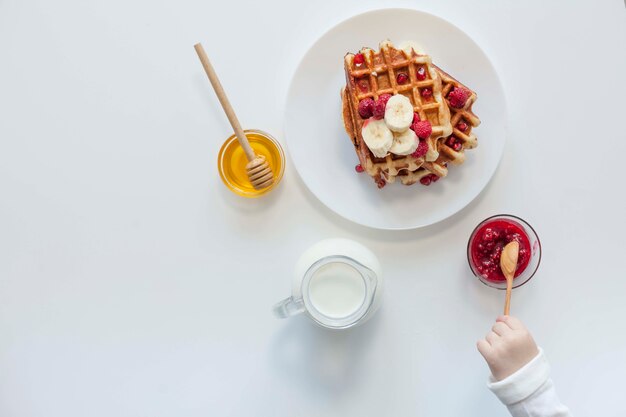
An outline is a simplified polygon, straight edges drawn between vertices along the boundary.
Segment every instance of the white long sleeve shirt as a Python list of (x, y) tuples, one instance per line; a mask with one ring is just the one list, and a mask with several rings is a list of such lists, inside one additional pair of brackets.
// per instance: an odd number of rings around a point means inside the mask
[(513, 417), (572, 417), (570, 410), (559, 401), (552, 381), (549, 377), (549, 366), (543, 351), (540, 347), (537, 356), (527, 364), (516, 372), (501, 381), (497, 381), (491, 376), (487, 384), (488, 388), (505, 404)]

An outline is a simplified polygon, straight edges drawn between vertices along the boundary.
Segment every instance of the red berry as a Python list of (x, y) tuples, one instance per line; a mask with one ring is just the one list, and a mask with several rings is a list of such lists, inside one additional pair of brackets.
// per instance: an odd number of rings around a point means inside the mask
[(376, 181), (376, 182), (379, 189), (382, 189), (386, 184), (385, 180), (382, 178), (381, 178)]
[(374, 118), (379, 119), (380, 119), (384, 118), (387, 100), (384, 99), (381, 95), (376, 101), (374, 104), (373, 110), (373, 114)]
[(426, 79), (426, 71), (424, 67), (419, 67), (416, 72), (417, 78), (417, 80), (421, 81), (425, 79)]
[(448, 98), (450, 105), (455, 108), (462, 108), (466, 103), (470, 95), (469, 91), (463, 88), (456, 88), (449, 93)]
[(466, 132), (468, 127), (468, 126), (464, 121), (460, 121), (456, 126), (457, 129), (463, 132)]
[(367, 98), (360, 101), (358, 106), (358, 110), (359, 114), (363, 119), (367, 119), (373, 115), (375, 102), (372, 98)]
[(446, 145), (453, 149), (453, 150), (457, 152), (461, 150), (463, 145), (463, 141), (460, 139), (453, 136), (451, 136), (445, 141)]
[(408, 75), (405, 73), (399, 73), (396, 80), (398, 84), (405, 84), (409, 79)]
[(426, 139), (430, 136), (432, 132), (432, 128), (431, 123), (427, 120), (423, 121), (418, 121), (413, 124), (411, 128), (413, 129), (416, 134), (420, 139)]
[(364, 172), (364, 169), (361, 164), (359, 164), (355, 166), (355, 169), (357, 173), (360, 173)]
[(436, 182), (441, 178), (435, 174), (431, 174), (431, 180), (432, 182)]
[(431, 181), (430, 175), (426, 175), (428, 176), (423, 177), (420, 179), (420, 183), (426, 186), (428, 186), (430, 185), (432, 180)]
[(413, 120), (413, 124), (417, 122), (418, 121), (420, 121), (420, 117), (418, 113), (414, 113)]
[(358, 66), (362, 65), (365, 61), (364, 55), (361, 53), (357, 53), (354, 57), (354, 63)]
[(428, 145), (426, 141), (420, 140), (418, 146), (415, 151), (411, 154), (414, 158), (420, 158), (424, 156), (425, 156), (428, 151)]
[(425, 98), (430, 98), (432, 95), (432, 89), (427, 87), (421, 90), (421, 96)]
[(369, 85), (367, 81), (365, 80), (362, 80), (358, 81), (358, 86), (361, 92), (365, 93), (368, 92), (369, 88)]
[(378, 99), (385, 103), (386, 106), (386, 104), (392, 96), (391, 94), (381, 94)]

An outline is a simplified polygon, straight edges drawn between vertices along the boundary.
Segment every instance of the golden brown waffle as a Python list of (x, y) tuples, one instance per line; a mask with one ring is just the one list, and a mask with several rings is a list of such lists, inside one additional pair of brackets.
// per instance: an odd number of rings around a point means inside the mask
[[(450, 121), (450, 112), (444, 98), (442, 82), (429, 56), (397, 49), (388, 41), (383, 41), (378, 52), (364, 47), (360, 52), (364, 58), (364, 62), (360, 64), (354, 62), (355, 55), (350, 53), (345, 56), (344, 64), (346, 77), (346, 87), (342, 91), (342, 112), (346, 131), (351, 137), (362, 167), (380, 186), (387, 182), (395, 182), (396, 177), (400, 177), (403, 184), (410, 185), (431, 172), (441, 177), (447, 174), (446, 166), (438, 163), (438, 139), (449, 136), (452, 132)], [(376, 99), (383, 94), (401, 94), (407, 96), (421, 120), (428, 120), (432, 126), (432, 134), (427, 140), (429, 150), (425, 157), (419, 158), (389, 154), (383, 158), (377, 158), (372, 154), (362, 138), (361, 132), (364, 121), (358, 113), (358, 105), (361, 100), (368, 98)], [(425, 69), (426, 78), (421, 81), (417, 79), (417, 70), (420, 66)], [(408, 76), (407, 82), (399, 85), (397, 77), (401, 72)], [(430, 97), (424, 98), (421, 93), (423, 89), (429, 89), (433, 92)], [(416, 173), (422, 166), (428, 173)]]
[[(342, 107), (344, 126), (346, 132), (352, 140), (356, 150), (361, 166), (365, 167), (369, 160), (375, 170), (367, 171), (377, 182), (381, 180), (388, 182), (395, 182), (397, 177), (405, 185), (412, 185), (427, 175), (434, 174), (440, 177), (445, 177), (447, 174), (447, 161), (440, 155), (436, 161), (430, 162), (425, 161), (424, 158), (414, 158), (410, 156), (404, 157), (390, 154), (383, 158), (377, 158), (373, 156), (363, 141), (359, 142), (356, 134), (354, 117), (352, 113), (352, 109), (344, 87), (342, 90)], [(388, 179), (384, 175), (389, 172), (392, 174)]]
[[(457, 165), (462, 164), (465, 160), (465, 149), (470, 149), (475, 148), (478, 144), (477, 137), (472, 133), (472, 129), (480, 124), (480, 120), (473, 112), (472, 108), (477, 99), (477, 94), (472, 90), (451, 76), (440, 68), (433, 64), (442, 79), (444, 97), (448, 96), (449, 92), (456, 88), (463, 88), (470, 92), (470, 96), (464, 106), (459, 109), (452, 107), (446, 98), (446, 103), (451, 113), (451, 123), (453, 127), (453, 133), (449, 137), (439, 139), (438, 144), (439, 158), (429, 167), (420, 167), (416, 171), (408, 173), (407, 177), (404, 181), (416, 182), (432, 173), (436, 173), (439, 177), (446, 176), (437, 174), (437, 169), (447, 171), (447, 164), (450, 163)], [(452, 147), (452, 143), (458, 140), (461, 145), (461, 150), (455, 151)], [(466, 126), (459, 125), (462, 121)], [(466, 129), (461, 130), (462, 126)]]
[[(480, 124), (480, 119), (474, 114), (472, 109), (473, 105), (477, 99), (476, 93), (472, 90), (448, 74), (440, 68), (436, 66), (435, 67), (443, 82), (443, 94), (445, 98), (454, 88), (462, 88), (470, 92), (470, 95), (463, 107), (459, 109), (452, 107), (446, 99), (451, 115), (451, 124), (453, 128), (452, 134), (445, 139), (441, 139), (438, 148), (439, 151), (444, 160), (458, 165), (465, 161), (465, 155), (464, 150), (475, 148), (478, 144), (476, 136), (472, 133), (472, 129)], [(454, 142), (458, 142), (461, 146), (460, 150), (455, 151), (453, 147)]]

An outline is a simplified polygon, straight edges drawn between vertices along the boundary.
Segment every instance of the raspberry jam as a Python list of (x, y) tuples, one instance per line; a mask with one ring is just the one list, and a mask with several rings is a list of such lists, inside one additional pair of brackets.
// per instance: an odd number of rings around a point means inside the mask
[(474, 234), (470, 243), (471, 261), (476, 271), (484, 278), (489, 281), (496, 282), (506, 281), (504, 276), (500, 268), (500, 256), (505, 245), (514, 240), (517, 240), (520, 246), (516, 273), (515, 277), (521, 275), (528, 266), (532, 254), (530, 240), (522, 225), (513, 220), (499, 218), (489, 221), (482, 225)]

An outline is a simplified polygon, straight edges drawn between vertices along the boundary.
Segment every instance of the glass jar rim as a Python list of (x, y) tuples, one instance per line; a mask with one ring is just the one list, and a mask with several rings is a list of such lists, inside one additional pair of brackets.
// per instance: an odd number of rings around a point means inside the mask
[[(330, 255), (321, 258), (311, 265), (307, 270), (301, 284), (302, 293), (302, 297), (306, 310), (309, 315), (315, 322), (323, 327), (334, 329), (345, 329), (355, 325), (368, 314), (372, 306), (375, 292), (377, 287), (376, 278), (377, 276), (375, 272), (351, 257), (343, 255)], [(360, 306), (352, 313), (344, 317), (331, 317), (323, 313), (316, 308), (310, 298), (308, 289), (312, 279), (317, 271), (322, 267), (333, 263), (337, 263), (350, 266), (357, 272), (362, 280), (365, 287), (365, 294)]]
[(277, 151), (280, 157), (280, 170), (275, 175), (273, 184), (259, 192), (249, 192), (242, 189), (232, 182), (229, 179), (225, 171), (226, 167), (225, 158), (226, 151), (234, 143), (239, 146), (236, 135), (234, 133), (225, 140), (218, 153), (218, 172), (222, 181), (230, 191), (236, 190), (235, 194), (248, 198), (256, 198), (267, 194), (275, 188), (281, 181), (283, 177), (285, 168), (285, 156), (283, 148), (277, 140), (270, 134), (264, 131), (256, 129), (245, 129), (244, 134), (255, 133), (264, 137), (267, 138), (272, 145)]
[(491, 288), (502, 290), (506, 289), (506, 286), (499, 286), (495, 283), (490, 284), (488, 280), (478, 274), (474, 269), (471, 254), (471, 244), (478, 230), (485, 224), (492, 220), (499, 218), (509, 219), (518, 222), (523, 228), (528, 228), (535, 240), (538, 246), (538, 257), (537, 262), (531, 274), (522, 281), (517, 284), (515, 282), (516, 277), (513, 282), (513, 289), (521, 287), (532, 279), (535, 275), (541, 263), (542, 255), (542, 248), (539, 236), (534, 228), (524, 219), (515, 215), (504, 213), (503, 213), (490, 216), (479, 222), (475, 228), (472, 231), (468, 240), (466, 252), (469, 266), (471, 271), (479, 280), (482, 284)]

